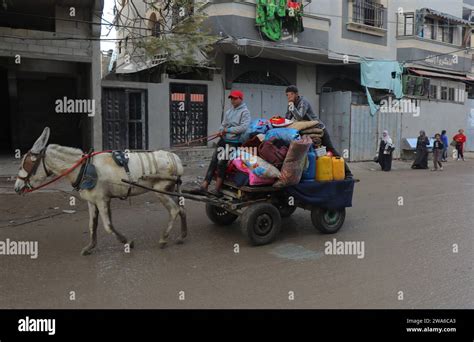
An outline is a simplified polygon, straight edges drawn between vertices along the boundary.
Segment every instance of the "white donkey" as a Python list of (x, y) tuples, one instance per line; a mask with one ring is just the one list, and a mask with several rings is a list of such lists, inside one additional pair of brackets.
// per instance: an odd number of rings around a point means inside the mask
[[(129, 186), (120, 180), (129, 178), (123, 167), (118, 166), (112, 158), (111, 153), (102, 153), (93, 156), (91, 162), (96, 168), (98, 177), (96, 186), (90, 190), (79, 190), (80, 197), (88, 201), (90, 242), (82, 251), (82, 255), (89, 255), (97, 243), (97, 231), (98, 217), (100, 213), (105, 230), (113, 234), (123, 244), (127, 244), (133, 249), (133, 242), (117, 231), (112, 224), (110, 202), (112, 198), (121, 198), (143, 194), (147, 191), (141, 188), (134, 187), (129, 191)], [(15, 191), (20, 194), (27, 192), (32, 188), (39, 186), (49, 177), (62, 175), (67, 171), (84, 156), (83, 150), (53, 144), (47, 145), (50, 133), (50, 129), (46, 127), (31, 149), (23, 158), (15, 185)], [(129, 152), (129, 159), (130, 178), (145, 186), (164, 191), (174, 191), (176, 185), (183, 173), (183, 167), (178, 155), (165, 151), (155, 151), (151, 152)], [(159, 244), (161, 248), (165, 246), (174, 222), (179, 214), (181, 221), (181, 235), (177, 243), (182, 243), (187, 234), (187, 227), (186, 216), (184, 208), (178, 205), (172, 197), (165, 194), (155, 193), (170, 215), (167, 228), (162, 232)], [(65, 176), (72, 184), (76, 181), (81, 167), (79, 166)]]

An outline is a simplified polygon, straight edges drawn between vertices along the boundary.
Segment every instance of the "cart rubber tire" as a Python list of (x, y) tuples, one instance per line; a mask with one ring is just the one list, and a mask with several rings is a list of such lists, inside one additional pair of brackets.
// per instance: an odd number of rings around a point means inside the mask
[(233, 223), (238, 217), (239, 216), (230, 212), (229, 212), (223, 208), (213, 205), (209, 203), (206, 203), (206, 213), (209, 219), (216, 224), (222, 226), (229, 225)]
[(312, 208), (311, 213), (311, 219), (314, 226), (317, 229), (322, 233), (327, 234), (333, 234), (339, 231), (343, 224), (344, 224), (346, 212), (345, 213), (345, 208), (339, 209)]
[(248, 237), (252, 245), (263, 245), (271, 243), (278, 236), (281, 226), (281, 218), (279, 210), (271, 203), (260, 203), (249, 206), (243, 213), (241, 219), (241, 229), (243, 234)]
[(297, 207), (296, 206), (284, 205), (279, 204), (275, 205), (279, 212), (281, 217), (284, 218), (289, 217), (296, 211)]

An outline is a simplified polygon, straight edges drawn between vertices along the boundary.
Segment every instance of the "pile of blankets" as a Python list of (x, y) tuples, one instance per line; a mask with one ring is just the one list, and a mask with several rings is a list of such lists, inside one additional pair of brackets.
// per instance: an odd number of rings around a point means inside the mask
[(257, 119), (252, 122), (248, 130), (244, 135), (246, 139), (229, 164), (227, 171), (228, 178), (235, 182), (238, 186), (247, 185), (272, 185), (276, 187), (284, 187), (299, 184), (306, 165), (308, 151), (312, 145), (319, 147), (322, 139), (324, 126), (316, 121), (293, 122), (289, 126), (282, 128), (273, 128), (270, 122), (265, 119)]
[(320, 147), (322, 144), (322, 140), (324, 133), (324, 128), (325, 128), (323, 124), (316, 120), (314, 121), (300, 121), (294, 122), (287, 127), (290, 128), (297, 129), (302, 137), (307, 136), (312, 140), (315, 147)]

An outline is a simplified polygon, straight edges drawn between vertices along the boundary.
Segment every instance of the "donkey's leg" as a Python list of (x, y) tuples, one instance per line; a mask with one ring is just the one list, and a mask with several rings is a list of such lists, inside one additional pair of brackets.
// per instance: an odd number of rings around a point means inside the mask
[(129, 241), (126, 237), (117, 231), (114, 227), (112, 223), (111, 214), (110, 203), (110, 199), (102, 201), (97, 204), (102, 221), (105, 229), (108, 233), (112, 233), (122, 244), (128, 244), (130, 248), (134, 247), (133, 241)]
[(187, 235), (187, 225), (186, 212), (184, 207), (182, 206), (179, 207), (179, 212), (181, 223), (181, 236), (178, 238), (177, 243), (183, 243)]
[(173, 227), (174, 222), (179, 214), (180, 214), (180, 208), (170, 196), (159, 194), (157, 196), (163, 205), (168, 211), (170, 216), (169, 219), (167, 229), (162, 232), (159, 243), (161, 249), (162, 248), (166, 246), (170, 231)]
[(90, 241), (88, 245), (84, 248), (83, 249), (81, 253), (83, 255), (87, 255), (91, 254), (91, 250), (96, 247), (97, 241), (97, 231), (99, 211), (96, 205), (90, 202), (86, 202), (88, 203), (89, 213), (89, 227)]

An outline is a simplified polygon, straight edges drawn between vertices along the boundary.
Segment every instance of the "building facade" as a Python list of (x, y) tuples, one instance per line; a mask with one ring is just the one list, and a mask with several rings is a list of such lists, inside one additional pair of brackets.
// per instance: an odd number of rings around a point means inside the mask
[[(30, 148), (45, 126), (52, 128), (50, 142), (87, 149), (95, 145), (101, 138), (100, 114), (101, 104), (100, 26), (103, 6), (102, 0), (61, 1), (47, 0), (34, 2), (19, 0), (14, 2), (6, 1), (0, 10), (0, 95), (3, 108), (0, 129), (0, 149), (5, 153), (11, 153), (18, 149), (25, 151)], [(67, 107), (67, 100), (75, 100), (74, 104), (82, 105), (87, 103), (89, 108), (95, 107), (95, 114), (74, 106)], [(58, 100), (66, 106), (58, 107)]]
[[(165, 56), (146, 56), (134, 43), (138, 31), (129, 26), (137, 27), (140, 36), (159, 35), (169, 30), (166, 20), (160, 20), (155, 9), (139, 0), (123, 0), (117, 13), (130, 20), (119, 29), (115, 75), (102, 81), (104, 96), (104, 148), (166, 148), (212, 134), (219, 127), (223, 112), (229, 105), (226, 95), (232, 89), (244, 90), (246, 102), (254, 118), (284, 115), (287, 105), (284, 90), (289, 83), (297, 85), (301, 94), (308, 98), (330, 129), (335, 144), (351, 160), (370, 160), (375, 153), (382, 130), (388, 129), (400, 149), (402, 139), (415, 137), (422, 128), (431, 136), (445, 128), (450, 135), (474, 121), (470, 116), (471, 102), (469, 94), (472, 68), (470, 12), (474, 6), (470, 0), (442, 2), (395, 0), (326, 0), (287, 4), (286, 14), (275, 30), (275, 22), (266, 21), (261, 2), (256, 0), (242, 1), (220, 0), (209, 1), (200, 9), (207, 14), (206, 27), (220, 39), (215, 45), (212, 64), (200, 77), (195, 74), (176, 75), (156, 72), (166, 60)], [(361, 86), (360, 63), (363, 59), (397, 61), (403, 64), (405, 97), (419, 107), (419, 114), (400, 112), (370, 114), (364, 87)], [(380, 92), (374, 97), (379, 100), (392, 94)], [(420, 85), (415, 91), (412, 82), (424, 82), (425, 89)], [(292, 5), (297, 9), (295, 16), (291, 9)], [(122, 117), (115, 108), (122, 108)]]

